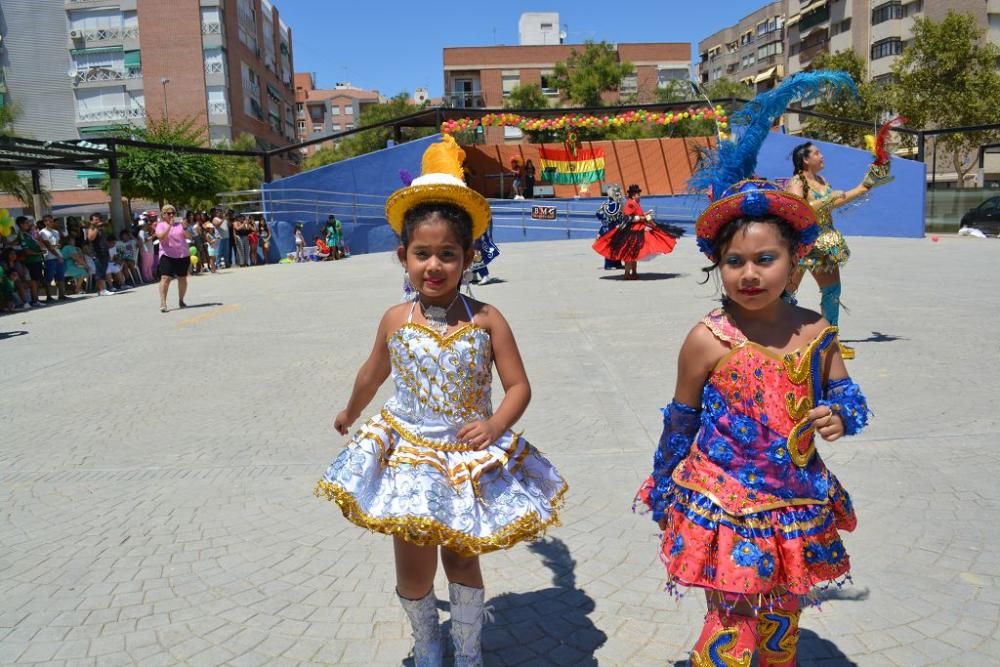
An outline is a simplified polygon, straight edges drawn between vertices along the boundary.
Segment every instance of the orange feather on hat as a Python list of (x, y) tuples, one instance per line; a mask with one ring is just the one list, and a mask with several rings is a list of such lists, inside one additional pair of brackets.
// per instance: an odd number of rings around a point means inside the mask
[(464, 171), (462, 165), (466, 156), (464, 151), (451, 135), (444, 135), (442, 141), (432, 144), (426, 149), (422, 158), (421, 170), (423, 175), (437, 173), (450, 175), (464, 181)]

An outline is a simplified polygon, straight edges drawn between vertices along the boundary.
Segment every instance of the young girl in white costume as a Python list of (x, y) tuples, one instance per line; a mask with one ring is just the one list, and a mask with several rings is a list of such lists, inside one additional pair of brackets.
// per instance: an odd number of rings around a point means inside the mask
[[(460, 295), (461, 276), (473, 260), (473, 242), (485, 231), (491, 215), (487, 201), (463, 183), (461, 163), (465, 155), (450, 136), (425, 151), (422, 176), (392, 195), (386, 203), (386, 219), (400, 238), (399, 256), (417, 299), (390, 307), (381, 318), (372, 353), (359, 370), (350, 400), (335, 420), (335, 428), (344, 435), (391, 372), (396, 394), (358, 430), (317, 485), (316, 494), (337, 502), (345, 516), (357, 525), (393, 536), (398, 596), (412, 624), (416, 666), (441, 665), (444, 650), (433, 585), (439, 552), (448, 579), (455, 665), (480, 665), (484, 594), (478, 555), (537, 537), (557, 520), (557, 509), (568, 486), (555, 469), (532, 445), (510, 430), (526, 409), (531, 390), (510, 325), (495, 307)], [(506, 394), (494, 413), (491, 401), (492, 369), (495, 365)]]

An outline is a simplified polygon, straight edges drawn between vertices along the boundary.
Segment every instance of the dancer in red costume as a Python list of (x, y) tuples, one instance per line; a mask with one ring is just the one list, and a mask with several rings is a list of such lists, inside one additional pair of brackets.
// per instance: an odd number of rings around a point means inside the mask
[(644, 212), (640, 206), (641, 189), (636, 183), (628, 187), (626, 201), (623, 208), (623, 218), (622, 223), (602, 236), (593, 244), (593, 248), (608, 260), (625, 262), (624, 280), (637, 280), (637, 262), (657, 254), (670, 254), (676, 243), (676, 237), (683, 233), (683, 230), (656, 222), (651, 213)]

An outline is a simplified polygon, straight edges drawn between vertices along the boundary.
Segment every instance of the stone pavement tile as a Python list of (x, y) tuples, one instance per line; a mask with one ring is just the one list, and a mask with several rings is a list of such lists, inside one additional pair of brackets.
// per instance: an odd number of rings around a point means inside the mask
[(49, 660), (55, 657), (61, 645), (59, 642), (32, 642), (27, 649), (23, 651), (17, 659), (24, 662), (40, 662)]
[(213, 667), (226, 664), (235, 656), (232, 652), (221, 646), (215, 646), (213, 645), (200, 652), (186, 659), (184, 664), (194, 667)]
[(117, 652), (125, 651), (125, 640), (123, 635), (113, 635), (111, 636), (103, 636), (92, 639), (88, 651), (88, 656), (102, 656)]

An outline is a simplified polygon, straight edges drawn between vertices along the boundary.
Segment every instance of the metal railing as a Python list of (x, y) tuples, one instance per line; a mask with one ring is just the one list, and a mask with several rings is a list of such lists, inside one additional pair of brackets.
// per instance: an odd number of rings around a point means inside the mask
[(205, 70), (206, 74), (224, 73), (225, 67), (223, 62), (205, 62)]
[(118, 27), (113, 27), (89, 30), (73, 30), (72, 32), (81, 35), (78, 37), (73, 37), (73, 39), (80, 39), (87, 43), (115, 41), (122, 41), (128, 39), (138, 39), (139, 35), (139, 31), (138, 27), (128, 27), (120, 26)]
[(202, 35), (221, 35), (223, 28), (221, 22), (207, 22), (202, 24)]
[(77, 122), (108, 121), (126, 121), (145, 117), (145, 110), (141, 107), (111, 107), (107, 108), (88, 110), (80, 110), (77, 114)]
[(141, 70), (135, 69), (116, 69), (97, 67), (78, 71), (74, 78), (74, 86), (86, 83), (129, 80), (142, 78), (142, 74)]
[(208, 111), (209, 115), (228, 115), (228, 106), (226, 102), (208, 102)]
[(442, 102), (444, 106), (454, 108), (485, 108), (485, 99), (481, 91), (473, 91), (469, 92), (457, 92), (445, 94), (442, 98)]

